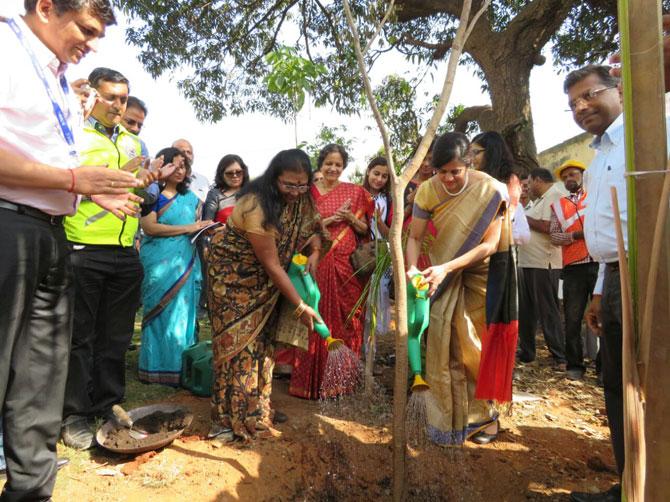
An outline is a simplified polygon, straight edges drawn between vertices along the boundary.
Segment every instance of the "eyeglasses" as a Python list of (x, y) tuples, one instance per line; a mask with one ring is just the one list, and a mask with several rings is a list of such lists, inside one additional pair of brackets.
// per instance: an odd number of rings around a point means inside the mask
[(228, 171), (224, 172), (224, 175), (232, 178), (235, 177), (242, 177), (243, 175), (243, 171), (241, 170), (238, 170), (234, 171)]
[(279, 185), (288, 191), (296, 191), (300, 193), (304, 193), (308, 191), (311, 185), (307, 184), (303, 185), (298, 185), (285, 183), (280, 180), (277, 180)]
[(591, 89), (576, 98), (568, 103), (569, 109), (565, 110), (567, 112), (574, 112), (579, 102), (582, 101), (585, 103), (590, 103), (603, 92), (618, 87), (615, 85), (597, 89)]
[(469, 150), (469, 154), (473, 157), (485, 152), (485, 149), (480, 149), (472, 148)]

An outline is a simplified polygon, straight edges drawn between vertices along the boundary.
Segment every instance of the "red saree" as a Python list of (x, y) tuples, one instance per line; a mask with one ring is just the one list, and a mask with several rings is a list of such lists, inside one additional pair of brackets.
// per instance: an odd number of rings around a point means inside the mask
[[(358, 245), (357, 236), (349, 224), (341, 222), (329, 225), (327, 229), (333, 240), (332, 246), (319, 263), (316, 274), (316, 280), (321, 293), (319, 311), (333, 338), (341, 338), (354, 353), (359, 354), (362, 342), (363, 322), (363, 307), (360, 307), (350, 321), (346, 321), (362, 293), (364, 286), (355, 276), (349, 258)], [(325, 342), (315, 333), (311, 333), (307, 352), (297, 350), (289, 390), (291, 395), (308, 399), (318, 399), (328, 353)], [(351, 211), (359, 218), (366, 214), (366, 222), (372, 217), (374, 205), (368, 192), (358, 185), (343, 182), (326, 194), (321, 194), (315, 186), (312, 187), (312, 194), (318, 211), (323, 219), (332, 216), (347, 200), (351, 200)]]

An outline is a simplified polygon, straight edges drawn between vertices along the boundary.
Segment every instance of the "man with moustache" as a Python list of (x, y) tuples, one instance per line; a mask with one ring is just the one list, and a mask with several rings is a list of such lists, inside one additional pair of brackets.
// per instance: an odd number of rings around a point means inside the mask
[(552, 204), (552, 211), (550, 227), (550, 236), (552, 244), (561, 247), (563, 264), (562, 274), (563, 284), (563, 304), (566, 344), (567, 378), (573, 380), (583, 380), (585, 369), (583, 358), (583, 343), (581, 333), (583, 315), (596, 283), (598, 272), (598, 265), (590, 256), (584, 238), (583, 230), (586, 193), (582, 187), (583, 176), (586, 166), (580, 162), (573, 160), (568, 160), (555, 170), (556, 176), (562, 180), (569, 193)]
[[(622, 311), (616, 227), (610, 193), (610, 186), (616, 186), (624, 240), (627, 250), (627, 193), (625, 175), (624, 119), (619, 79), (611, 75), (609, 66), (589, 65), (572, 72), (566, 76), (564, 87), (575, 122), (584, 130), (595, 136), (591, 146), (596, 150), (596, 155), (585, 174), (584, 185), (586, 192), (584, 219), (584, 238), (590, 254), (599, 264), (598, 277), (586, 318), (591, 330), (600, 335), (602, 372), (607, 416), (618, 474), (622, 475), (625, 464), (622, 371)], [(576, 502), (595, 501), (619, 501), (621, 497), (621, 485), (617, 484), (606, 492), (597, 494), (573, 492), (570, 499)]]
[[(136, 215), (121, 221), (115, 218), (93, 201), (83, 200), (75, 215), (64, 220), (67, 238), (72, 248), (71, 261), (74, 271), (75, 304), (72, 343), (64, 403), (62, 437), (65, 445), (82, 450), (90, 448), (94, 443), (93, 430), (96, 418), (106, 416), (114, 405), (123, 400), (125, 389), (125, 353), (133, 333), (135, 314), (139, 304), (143, 270), (133, 241), (139, 224)], [(82, 160), (84, 164), (107, 165), (109, 169), (136, 172), (142, 163), (141, 146), (137, 137), (126, 130), (120, 123), (127, 104), (129, 89), (128, 80), (117, 71), (107, 68), (95, 68), (87, 80), (97, 94), (97, 101), (84, 127), (82, 137)]]
[(76, 64), (90, 51), (95, 49), (107, 26), (116, 23), (108, 0), (26, 0), (24, 16), (9, 19), (0, 18), (0, 125), (0, 226), (3, 230), (0, 246), (0, 405), (3, 423), (7, 481), (0, 496), (2, 500), (49, 500), (56, 480), (56, 444), (60, 428), (72, 318), (71, 270), (67, 261), (67, 244), (63, 227), (63, 216), (75, 213), (81, 194), (85, 194), (120, 218), (133, 213), (135, 197), (126, 189), (139, 183), (130, 173), (109, 170), (99, 165), (80, 165), (75, 127), (80, 121), (79, 104), (69, 89), (65, 75), (68, 64)]

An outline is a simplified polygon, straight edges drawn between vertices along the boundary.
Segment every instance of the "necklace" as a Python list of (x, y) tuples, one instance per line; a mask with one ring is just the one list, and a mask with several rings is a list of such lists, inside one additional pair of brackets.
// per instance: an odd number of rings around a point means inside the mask
[(466, 172), (465, 179), (465, 181), (462, 187), (459, 191), (455, 193), (451, 193), (444, 184), (442, 181), (442, 185), (446, 193), (451, 196), (454, 197), (459, 195), (464, 191), (468, 184), (469, 178), (469, 174), (470, 173)]

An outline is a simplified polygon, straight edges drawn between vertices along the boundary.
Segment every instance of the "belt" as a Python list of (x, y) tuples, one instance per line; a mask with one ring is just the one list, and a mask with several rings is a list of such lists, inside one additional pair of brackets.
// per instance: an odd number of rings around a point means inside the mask
[(21, 215), (25, 215), (48, 223), (55, 226), (61, 226), (63, 222), (64, 216), (58, 216), (50, 215), (38, 209), (28, 206), (14, 203), (0, 199), (0, 209), (4, 209), (16, 212)]

